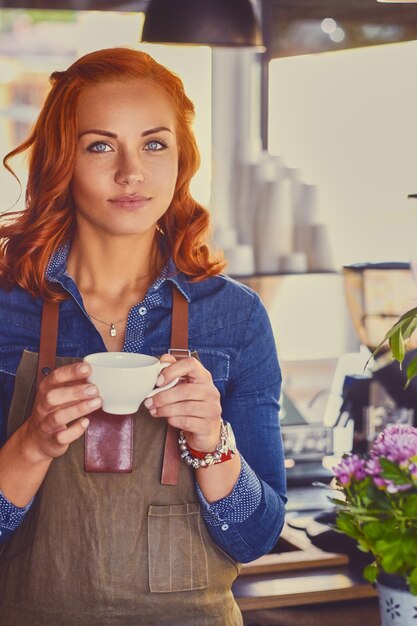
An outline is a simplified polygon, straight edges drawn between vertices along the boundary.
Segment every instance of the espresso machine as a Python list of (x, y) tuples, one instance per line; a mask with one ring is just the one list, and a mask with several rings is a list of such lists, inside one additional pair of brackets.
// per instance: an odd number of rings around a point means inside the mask
[[(406, 364), (413, 358), (417, 350), (417, 332), (409, 340), (403, 366), (393, 360), (388, 348), (384, 347), (375, 354), (367, 371), (362, 375), (345, 377), (342, 393), (343, 401), (341, 412), (346, 410), (354, 421), (354, 442), (353, 451), (362, 452), (366, 450), (367, 444), (378, 433), (378, 429), (372, 428), (372, 419), (378, 419), (382, 426), (387, 415), (392, 414), (394, 422), (403, 418), (405, 423), (415, 422), (417, 414), (417, 379), (413, 379), (406, 389)], [(348, 309), (359, 341), (373, 353), (380, 344), (386, 333), (404, 312), (417, 305), (417, 287), (413, 264), (402, 262), (350, 264), (343, 267), (344, 286)]]
[[(417, 378), (413, 379), (406, 389), (405, 366), (417, 352), (417, 332), (411, 336), (403, 368), (392, 358), (388, 348), (383, 348), (372, 359), (371, 355), (380, 344), (386, 333), (404, 312), (417, 305), (417, 287), (411, 263), (359, 263), (343, 267), (344, 286), (348, 309), (360, 344), (368, 348), (370, 357), (369, 364), (364, 373), (345, 376), (341, 391), (342, 400), (335, 424), (353, 419), (354, 431), (352, 452), (361, 453), (366, 452), (376, 432), (369, 432), (369, 417), (375, 414), (377, 419), (384, 411), (384, 417), (403, 415), (409, 420), (412, 415), (415, 423), (417, 414)], [(325, 551), (348, 553), (351, 563), (356, 562), (362, 567), (371, 561), (369, 555), (358, 550), (355, 541), (342, 535), (334, 530), (336, 509), (323, 506), (323, 510), (316, 513), (311, 512), (311, 517), (303, 513), (287, 523), (301, 529), (303, 520), (307, 520), (303, 528), (312, 543)]]

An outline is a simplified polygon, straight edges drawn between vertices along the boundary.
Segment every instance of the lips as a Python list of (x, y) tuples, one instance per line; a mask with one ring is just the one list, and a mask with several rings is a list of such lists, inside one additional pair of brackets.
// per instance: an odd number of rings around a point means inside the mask
[(125, 209), (131, 209), (141, 208), (149, 202), (150, 198), (142, 195), (125, 195), (109, 199), (110, 201), (115, 207)]

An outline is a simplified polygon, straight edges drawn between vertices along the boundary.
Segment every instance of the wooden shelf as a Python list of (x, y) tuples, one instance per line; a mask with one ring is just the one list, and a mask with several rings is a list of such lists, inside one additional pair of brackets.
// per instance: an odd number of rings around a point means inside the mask
[(295, 572), (254, 576), (250, 577), (240, 576), (234, 583), (233, 592), (238, 605), (242, 611), (271, 608), (296, 606), (377, 597), (377, 592), (370, 584), (363, 581), (360, 576), (351, 572), (348, 567), (341, 567), (327, 568), (316, 571)]

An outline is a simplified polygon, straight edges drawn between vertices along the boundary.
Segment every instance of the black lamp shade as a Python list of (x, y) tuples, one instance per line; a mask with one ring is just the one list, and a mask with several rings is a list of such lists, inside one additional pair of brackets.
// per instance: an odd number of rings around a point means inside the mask
[(250, 0), (150, 0), (146, 13), (142, 34), (142, 41), (153, 43), (201, 44), (205, 45), (241, 47), (254, 46), (258, 47), (262, 46), (261, 32)]

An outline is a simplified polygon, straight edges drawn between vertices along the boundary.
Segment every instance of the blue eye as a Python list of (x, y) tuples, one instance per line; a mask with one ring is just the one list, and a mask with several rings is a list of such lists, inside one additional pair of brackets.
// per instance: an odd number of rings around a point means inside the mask
[(112, 149), (110, 147), (107, 143), (103, 142), (96, 142), (92, 144), (88, 147), (88, 151), (99, 153), (103, 153), (108, 151)]
[(165, 143), (160, 140), (152, 140), (146, 144), (146, 149), (150, 151), (157, 151), (165, 149), (167, 146)]

